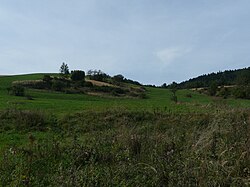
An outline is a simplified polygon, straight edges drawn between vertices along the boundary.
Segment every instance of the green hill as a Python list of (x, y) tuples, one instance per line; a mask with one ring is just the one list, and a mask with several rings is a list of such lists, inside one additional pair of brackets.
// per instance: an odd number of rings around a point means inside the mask
[(221, 72), (207, 74), (199, 76), (195, 78), (190, 79), (186, 81), (184, 81), (178, 84), (178, 87), (183, 89), (183, 88), (187, 89), (188, 88), (194, 88), (209, 87), (211, 83), (211, 82), (215, 82), (218, 86), (227, 85), (246, 84), (250, 84), (250, 67), (246, 68), (233, 70), (228, 70)]

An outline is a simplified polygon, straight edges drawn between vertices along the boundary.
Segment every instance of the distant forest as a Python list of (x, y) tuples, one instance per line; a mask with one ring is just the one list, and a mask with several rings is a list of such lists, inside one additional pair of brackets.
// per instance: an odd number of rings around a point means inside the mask
[(219, 86), (232, 85), (246, 85), (250, 84), (250, 67), (241, 69), (233, 70), (228, 70), (221, 72), (207, 74), (199, 76), (195, 78), (190, 79), (182, 82), (176, 85), (180, 89), (184, 89), (197, 88), (208, 87), (212, 84), (210, 83), (215, 83)]

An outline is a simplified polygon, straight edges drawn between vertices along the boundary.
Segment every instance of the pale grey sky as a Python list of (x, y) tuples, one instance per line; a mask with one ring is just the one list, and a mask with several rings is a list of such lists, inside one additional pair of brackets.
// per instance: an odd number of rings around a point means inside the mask
[(90, 69), (100, 69), (111, 75), (122, 74), (126, 77), (147, 84), (154, 84), (159, 85), (165, 82), (182, 81), (202, 74), (220, 70), (241, 68), (250, 66), (250, 0), (134, 0), (0, 0), (0, 74), (15, 74), (41, 72), (57, 72), (62, 62), (66, 62), (71, 69), (82, 69), (86, 71)]

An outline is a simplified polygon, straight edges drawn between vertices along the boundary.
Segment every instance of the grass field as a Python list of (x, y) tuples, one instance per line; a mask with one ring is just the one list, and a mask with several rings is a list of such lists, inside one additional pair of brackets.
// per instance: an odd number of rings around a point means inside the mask
[[(180, 112), (193, 111), (199, 111), (205, 107), (197, 107), (200, 105), (207, 105), (221, 102), (222, 103), (229, 104), (230, 106), (245, 107), (250, 107), (250, 100), (239, 100), (231, 99), (220, 101), (192, 91), (185, 90), (181, 90), (177, 92), (178, 99), (181, 103), (177, 105), (170, 100), (171, 95), (170, 91), (166, 89), (156, 88), (147, 88), (147, 99), (115, 98), (107, 98), (99, 96), (93, 96), (81, 94), (68, 94), (57, 92), (46, 92), (42, 90), (36, 90), (28, 89), (27, 94), (32, 96), (35, 100), (29, 100), (24, 97), (17, 97), (11, 96), (7, 94), (7, 87), (9, 87), (13, 81), (20, 80), (31, 80), (42, 79), (43, 74), (33, 74), (29, 75), (24, 75), (4, 77), (0, 77), (0, 109), (5, 109), (9, 107), (15, 107), (19, 109), (24, 109), (41, 110), (58, 114), (65, 114), (69, 112), (75, 112), (79, 111), (92, 109), (99, 110), (106, 110), (110, 108), (114, 108), (119, 107), (130, 110), (153, 110), (157, 109), (164, 110), (171, 110)], [(192, 98), (185, 97), (189, 92), (192, 96)]]
[[(67, 94), (58, 92), (30, 89), (26, 90), (26, 94), (32, 96), (33, 100), (27, 98), (8, 95), (7, 89), (13, 81), (22, 80), (35, 80), (43, 78), (43, 74), (33, 74), (29, 75), (5, 76), (0, 78), (0, 186), (250, 186), (250, 100), (212, 98), (189, 90), (177, 90), (178, 104), (170, 100), (171, 92), (167, 89), (146, 87), (147, 99), (113, 97), (93, 96), (82, 94)], [(187, 98), (187, 93), (193, 95)]]

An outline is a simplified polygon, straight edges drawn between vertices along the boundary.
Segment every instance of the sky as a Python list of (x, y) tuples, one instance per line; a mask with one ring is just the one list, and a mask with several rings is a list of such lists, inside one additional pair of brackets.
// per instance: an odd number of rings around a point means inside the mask
[(71, 71), (80, 69), (86, 71), (90, 69), (99, 69), (112, 76), (117, 74), (121, 74), (128, 78), (139, 81), (144, 84), (151, 84), (160, 85), (164, 83), (179, 82), (204, 74), (226, 70), (250, 67), (250, 0), (244, 0), (112, 0), (0, 0), (0, 75), (33, 73), (58, 72), (62, 62), (67, 63)]

